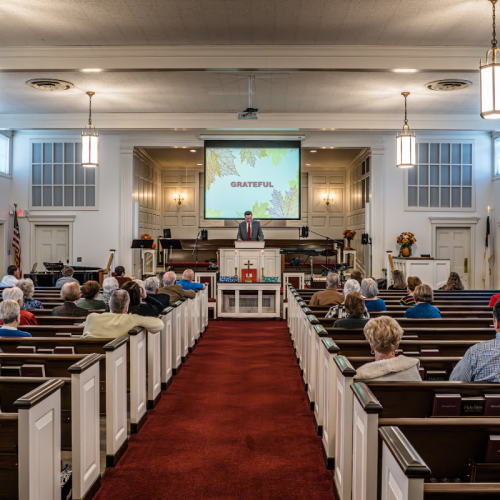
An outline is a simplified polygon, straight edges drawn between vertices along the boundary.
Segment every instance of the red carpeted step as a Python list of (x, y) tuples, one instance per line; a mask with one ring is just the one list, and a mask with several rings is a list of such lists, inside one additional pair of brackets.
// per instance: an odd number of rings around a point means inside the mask
[(332, 473), (326, 471), (321, 452), (321, 438), (317, 437), (289, 338), (285, 322), (265, 321), (212, 322), (208, 331), (155, 409), (149, 412), (145, 427), (130, 440), (128, 450), (116, 468), (107, 470), (96, 500), (114, 499), (245, 500), (333, 500)]

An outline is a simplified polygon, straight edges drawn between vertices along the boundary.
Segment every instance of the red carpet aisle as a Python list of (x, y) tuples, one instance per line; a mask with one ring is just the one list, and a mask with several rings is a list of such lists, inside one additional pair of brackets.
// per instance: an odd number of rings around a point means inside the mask
[(333, 500), (331, 473), (326, 472), (321, 452), (320, 438), (315, 435), (313, 422), (288, 335), (285, 322), (264, 321), (246, 322), (238, 321), (212, 322), (208, 330), (155, 410), (149, 412), (145, 427), (129, 443), (129, 448), (117, 467), (106, 472), (97, 499), (247, 500)]

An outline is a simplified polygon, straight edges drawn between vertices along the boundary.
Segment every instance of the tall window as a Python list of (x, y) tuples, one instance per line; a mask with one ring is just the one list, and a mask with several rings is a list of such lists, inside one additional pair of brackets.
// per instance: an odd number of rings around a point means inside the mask
[(0, 174), (10, 175), (10, 138), (0, 133)]
[(96, 207), (96, 168), (83, 168), (80, 163), (81, 159), (81, 142), (33, 142), (32, 147), (31, 194), (31, 204), (33, 208), (39, 207), (48, 208), (76, 208), (83, 209)]
[(407, 208), (443, 210), (450, 209), (471, 209), (473, 205), (473, 152), (471, 143), (418, 143), (418, 165), (414, 168), (407, 171)]
[(349, 211), (351, 212), (356, 210), (365, 209), (365, 204), (369, 202), (370, 184), (370, 165), (371, 157), (368, 157), (360, 163), (348, 173), (347, 180), (350, 185), (349, 188)]

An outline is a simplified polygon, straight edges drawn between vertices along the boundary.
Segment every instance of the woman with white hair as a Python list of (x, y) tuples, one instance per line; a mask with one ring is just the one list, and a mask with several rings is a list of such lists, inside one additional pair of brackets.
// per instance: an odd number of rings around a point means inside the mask
[(355, 291), (356, 292), (360, 293), (360, 285), (358, 281), (354, 279), (350, 279), (345, 282), (343, 290), (344, 298), (351, 292)]
[(379, 290), (376, 282), (371, 278), (367, 278), (362, 280), (361, 288), (361, 292), (365, 299), (365, 305), (368, 312), (387, 311), (385, 302), (381, 299), (377, 297)]
[(2, 325), (0, 328), (0, 337), (32, 337), (29, 333), (18, 330), (21, 318), (20, 316), (21, 310), (19, 304), (13, 300), (3, 300), (0, 304), (0, 320), (2, 321)]
[(108, 308), (111, 296), (115, 290), (119, 289), (119, 283), (117, 279), (113, 277), (109, 277), (104, 279), (102, 284), (103, 292), (98, 295), (97, 300), (103, 300)]
[(33, 281), (30, 279), (23, 279), (25, 280), (20, 280), (16, 286), (18, 288), (23, 292), (23, 296), (24, 300), (22, 308), (24, 310), (43, 309), (42, 303), (37, 300), (33, 299), (35, 289)]
[(20, 325), (38, 325), (37, 321), (34, 314), (22, 309), (24, 301), (23, 291), (17, 287), (4, 289), (2, 293), (2, 297), (3, 301), (9, 300), (14, 301), (19, 305), (20, 311)]

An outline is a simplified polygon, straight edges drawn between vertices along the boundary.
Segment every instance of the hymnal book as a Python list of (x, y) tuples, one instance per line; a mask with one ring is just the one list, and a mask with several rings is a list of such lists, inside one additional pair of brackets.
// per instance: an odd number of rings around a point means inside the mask
[(24, 377), (45, 377), (45, 366), (42, 364), (25, 364), (21, 366), (21, 376)]
[(475, 397), (462, 397), (461, 408), (461, 416), (473, 416), (475, 417), (484, 415), (486, 401), (484, 397), (480, 396)]
[(37, 353), (36, 352), (36, 347), (34, 346), (17, 346), (16, 351), (16, 353), (29, 354)]
[(461, 406), (461, 398), (460, 394), (435, 394), (434, 399), (433, 411), (432, 416), (436, 417), (455, 416), (460, 416)]
[(485, 462), (488, 463), (500, 463), (500, 435), (490, 435), (489, 437), (486, 455)]
[(54, 349), (42, 348), (44, 349), (38, 349), (37, 353), (40, 354), (52, 354), (54, 353)]
[(420, 355), (423, 356), (440, 356), (439, 349), (433, 348), (429, 348), (425, 349), (421, 349), (420, 351)]
[(58, 332), (54, 335), (56, 336), (61, 337), (71, 337), (71, 333), (67, 332)]
[(431, 381), (446, 381), (448, 380), (448, 376), (446, 371), (442, 370), (427, 370), (426, 375), (426, 380)]
[(59, 346), (54, 348), (54, 354), (75, 354), (75, 351), (73, 346)]
[(413, 335), (414, 334), (410, 335), (403, 335), (402, 340), (418, 340), (418, 335)]
[(484, 394), (485, 402), (485, 409), (484, 416), (500, 416), (500, 394)]
[(20, 377), (21, 375), (21, 366), (2, 366), (1, 369), (1, 375), (5, 377)]
[(422, 367), (421, 367), (417, 370), (419, 370), (419, 373), (422, 380), (425, 380), (425, 376), (426, 372), (424, 368)]

